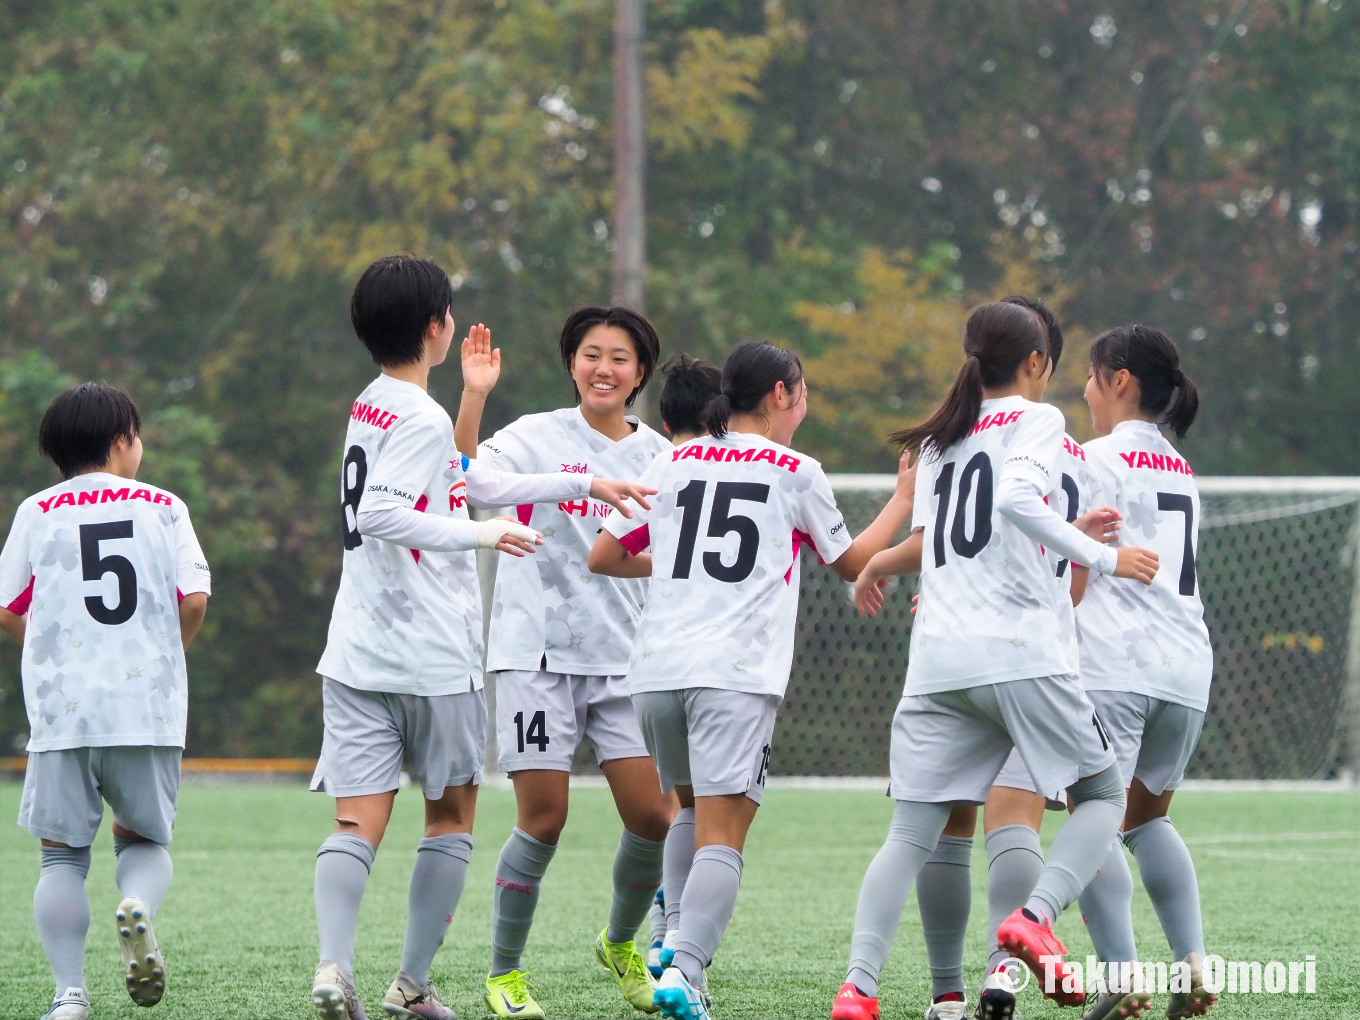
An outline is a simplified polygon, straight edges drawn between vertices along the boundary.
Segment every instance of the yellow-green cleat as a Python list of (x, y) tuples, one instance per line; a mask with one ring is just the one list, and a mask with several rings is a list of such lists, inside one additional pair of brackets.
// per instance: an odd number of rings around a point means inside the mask
[(606, 939), (607, 929), (599, 934), (595, 943), (595, 954), (600, 963), (608, 969), (618, 981), (625, 1000), (637, 1010), (648, 1013), (656, 1013), (660, 1007), (654, 1003), (654, 995), (657, 985), (647, 966), (647, 960), (637, 949), (633, 941), (611, 943)]
[(486, 1002), (496, 1016), (510, 1020), (545, 1020), (545, 1012), (533, 997), (531, 986), (528, 981), (528, 972), (515, 970), (500, 976), (488, 976), (486, 983)]

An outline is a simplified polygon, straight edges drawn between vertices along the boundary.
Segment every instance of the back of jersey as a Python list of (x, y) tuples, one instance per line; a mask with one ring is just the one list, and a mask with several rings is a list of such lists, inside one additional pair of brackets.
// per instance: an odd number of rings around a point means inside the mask
[(15, 613), (28, 612), (22, 663), (23, 685), (31, 728), (30, 751), (117, 745), (184, 746), (187, 712), (187, 682), (177, 603), (185, 594), (210, 591), (210, 574), (182, 501), (161, 489), (106, 473), (81, 474), (26, 500), (20, 507), (0, 561), (0, 603)]
[(632, 521), (613, 513), (604, 526), (633, 553), (652, 548), (652, 577), (630, 664), (629, 683), (632, 692), (708, 687), (782, 696), (788, 682), (796, 620), (800, 546), (808, 543), (828, 562), (839, 558), (851, 542), (826, 476), (817, 461), (754, 434), (730, 433), (721, 439), (706, 437), (662, 453), (641, 481), (658, 489), (651, 510), (638, 512)]
[(1055, 570), (1041, 546), (996, 511), (995, 492), (1003, 471), (1021, 471), (1047, 496), (1058, 486), (1064, 422), (1058, 409), (1014, 396), (984, 401), (972, 433), (938, 456), (924, 457), (918, 470), (912, 529), (924, 529), (920, 602), (913, 626), (905, 691), (909, 694), (933, 693), (1004, 681), (1074, 672), (1075, 667), (1061, 629)]
[(1087, 443), (1084, 448), (1105, 496), (1124, 517), (1119, 544), (1149, 548), (1157, 553), (1161, 564), (1151, 586), (1108, 576), (1093, 577), (1077, 613), (1081, 645), (1081, 674), (1087, 689), (1131, 691), (1205, 710), (1212, 676), (1212, 650), (1204, 620), (1196, 569), (1200, 500), (1191, 467), (1151, 422), (1130, 421), (1119, 424), (1110, 435)]

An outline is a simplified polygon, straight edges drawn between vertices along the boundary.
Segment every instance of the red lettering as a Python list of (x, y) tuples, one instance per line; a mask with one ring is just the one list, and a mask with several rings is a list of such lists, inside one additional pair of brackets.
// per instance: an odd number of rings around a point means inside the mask
[(115, 501), (124, 501), (128, 500), (129, 488), (124, 488), (119, 490), (106, 489), (102, 491), (100, 503), (105, 503)]
[(763, 448), (754, 456), (754, 461), (766, 461), (772, 464), (776, 463), (774, 451), (768, 448)]
[(695, 445), (690, 445), (685, 447), (680, 459), (702, 459), (703, 446)]
[(1150, 455), (1151, 467), (1158, 470), (1166, 470), (1167, 466), (1165, 456), (1154, 453)]
[(148, 489), (142, 488), (143, 489), (138, 489), (132, 493), (131, 499), (141, 499), (148, 502), (151, 502), (151, 494)]
[(69, 492), (63, 492), (58, 496), (53, 504), (53, 508), (59, 507), (65, 505), (75, 505), (75, 500), (73, 494)]
[(47, 501), (39, 500), (38, 503), (44, 513), (48, 512), (52, 503), (55, 499), (55, 497), (49, 497)]
[(752, 461), (755, 453), (754, 449), (740, 450), (732, 449), (727, 451), (725, 461), (730, 462), (739, 461), (748, 462)]
[(1135, 467), (1135, 453), (1126, 453), (1120, 452), (1119, 455), (1127, 464), (1131, 468)]
[(588, 515), (589, 511), (589, 501), (584, 499), (564, 502), (558, 504), (558, 508), (564, 511), (568, 514), (577, 513), (584, 517)]
[(997, 412), (993, 414), (984, 416), (970, 429), (969, 436), (973, 435), (988, 428), (1012, 424), (1017, 421), (1024, 413), (1023, 409), (1011, 412)]
[(173, 501), (169, 495), (164, 493), (157, 493), (153, 499), (153, 503), (158, 504), (172, 505)]
[(387, 420), (381, 427), (383, 430), (387, 430), (400, 417), (397, 414), (389, 413)]
[(81, 491), (78, 495), (77, 505), (97, 504), (99, 495), (98, 491)]
[(358, 419), (361, 414), (361, 409), (364, 405), (357, 401), (355, 401), (352, 407), (351, 414), (352, 419)]
[(1140, 468), (1145, 467), (1151, 468), (1152, 464), (1148, 454), (1144, 451), (1139, 451), (1137, 454), (1137, 460), (1136, 467)]
[(777, 466), (782, 467), (787, 467), (791, 473), (796, 472), (797, 468), (800, 463), (800, 459), (785, 454), (780, 456), (777, 462)]
[(375, 425), (381, 411), (375, 406), (366, 406), (363, 414), (361, 418), (361, 423), (371, 425)]
[(704, 449), (703, 461), (715, 461), (722, 462), (725, 451), (720, 447), (710, 447)]
[(596, 502), (591, 505), (591, 515), (603, 517), (607, 516), (613, 508), (609, 503)]
[(1012, 424), (1019, 420), (1024, 411), (1018, 410), (1012, 412), (1006, 416), (1004, 424)]

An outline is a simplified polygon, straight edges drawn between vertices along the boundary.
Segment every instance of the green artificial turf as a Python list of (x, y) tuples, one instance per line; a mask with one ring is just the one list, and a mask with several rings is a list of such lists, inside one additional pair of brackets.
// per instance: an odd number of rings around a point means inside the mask
[[(330, 829), (331, 800), (292, 784), (185, 785), (174, 844), (175, 882), (156, 922), (171, 978), (166, 998), (153, 1014), (134, 1005), (125, 994), (111, 916), (117, 901), (108, 824), (99, 834), (88, 884), (93, 913), (86, 971), (96, 1018), (306, 1018), (312, 1015), (308, 994), (316, 953), (311, 889), (315, 849)], [(1360, 925), (1360, 794), (1189, 792), (1178, 795), (1172, 816), (1190, 844), (1198, 866), (1209, 951), (1233, 960), (1292, 961), (1316, 953), (1318, 994), (1225, 996), (1211, 1014), (1222, 1018), (1360, 1016), (1360, 974), (1355, 966)], [(890, 801), (861, 791), (815, 791), (770, 789), (748, 844), (742, 892), (728, 934), (710, 973), (715, 1018), (825, 1018), (842, 977), (859, 880), (887, 829)], [(545, 885), (525, 963), (550, 1018), (623, 1018), (633, 1015), (590, 950), (608, 910), (611, 859), (620, 828), (606, 790), (574, 789), (571, 819)], [(30, 912), (38, 870), (37, 843), (14, 825), (20, 787), (4, 783), (0, 798), (0, 1018), (36, 1020), (50, 1003), (51, 980)], [(479, 993), (489, 959), (490, 879), (497, 853), (513, 822), (513, 796), (503, 788), (483, 791), (473, 863), (455, 922), (432, 975), (463, 1020), (488, 1015)], [(357, 949), (358, 985), (373, 1019), (399, 959), (406, 909), (406, 885), (420, 833), (420, 797), (411, 788), (400, 794), (389, 834), (377, 858), (361, 915)], [(880, 992), (884, 1020), (917, 1019), (928, 1002), (929, 982), (915, 900), (911, 900)], [(974, 896), (965, 973), (972, 993), (984, 962), (986, 860), (979, 837), (974, 857)], [(1142, 888), (1134, 900), (1140, 952), (1145, 959), (1165, 958), (1168, 950)], [(1072, 909), (1059, 922), (1059, 933), (1078, 960), (1091, 950), (1077, 911)], [(1033, 985), (1020, 996), (1026, 1018), (1081, 1016), (1042, 1001)]]

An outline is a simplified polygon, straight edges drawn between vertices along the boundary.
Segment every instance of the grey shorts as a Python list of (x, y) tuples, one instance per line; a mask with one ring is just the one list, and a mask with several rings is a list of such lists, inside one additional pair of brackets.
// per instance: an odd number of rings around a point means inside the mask
[(29, 752), (17, 823), (34, 836), (78, 848), (92, 845), (102, 821), (104, 801), (108, 803), (118, 824), (149, 840), (164, 844), (171, 841), (180, 781), (181, 747), (113, 746)]
[(691, 688), (633, 694), (633, 704), (648, 751), (655, 760), (663, 791), (670, 792), (676, 785), (691, 786), (696, 797), (744, 794), (759, 805), (762, 798), (777, 710), (782, 699), (776, 696), (709, 688)]
[(1113, 691), (1090, 691), (1088, 693), (1110, 738), (1126, 787), (1135, 777), (1154, 795), (1177, 789), (1183, 781), (1186, 767), (1196, 748), (1206, 713), (1196, 709), (1142, 694)]
[(487, 726), (485, 691), (429, 696), (357, 690), (330, 678), (323, 678), (323, 746), (310, 788), (337, 797), (355, 797), (397, 790), (403, 763), (428, 800), (441, 800), (447, 788), (482, 782)]
[(1110, 768), (1116, 760), (1091, 703), (1075, 674), (1017, 680), (933, 694), (904, 696), (894, 716), (890, 749), (891, 795), (894, 799), (936, 803), (961, 801), (981, 804), (1013, 748), (1018, 751), (1037, 791), (1065, 790), (1079, 780)]
[(498, 768), (507, 773), (528, 769), (544, 769), (570, 772), (575, 752), (583, 737), (592, 741), (598, 763), (624, 758), (645, 757), (648, 753), (631, 703), (625, 677), (572, 675), (543, 671), (503, 671), (495, 673), (496, 734), (500, 751)]
[[(1038, 793), (1034, 782), (1017, 749), (1013, 747), (992, 785), (998, 787), (1022, 790), (1034, 794)], [(1066, 790), (1058, 789), (1045, 792), (1045, 809), (1058, 811), (1067, 809)]]

